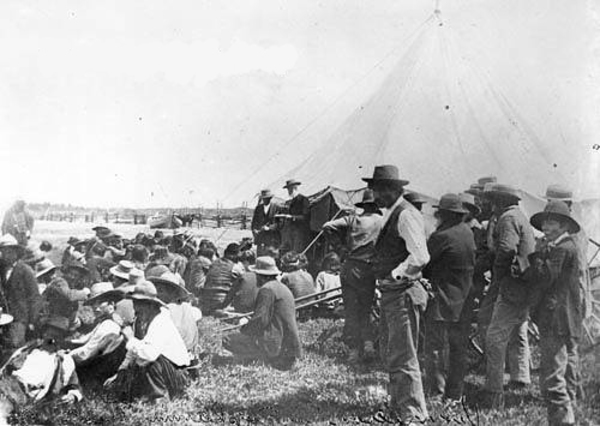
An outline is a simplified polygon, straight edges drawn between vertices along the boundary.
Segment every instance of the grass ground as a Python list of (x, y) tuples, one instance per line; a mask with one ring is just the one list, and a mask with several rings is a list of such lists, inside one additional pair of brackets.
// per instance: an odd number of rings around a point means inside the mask
[[(113, 402), (104, 394), (86, 394), (86, 399), (76, 406), (51, 405), (24, 409), (11, 417), (11, 424), (86, 425), (217, 425), (226, 424), (239, 425), (262, 424), (274, 425), (295, 424), (337, 425), (358, 424), (392, 424), (386, 413), (386, 372), (378, 363), (356, 369), (344, 363), (347, 350), (341, 340), (342, 321), (333, 319), (313, 319), (300, 324), (301, 339), (304, 347), (304, 356), (291, 371), (282, 372), (263, 365), (214, 365), (211, 355), (203, 359), (197, 377), (192, 380), (183, 398), (169, 402), (150, 405), (141, 403), (127, 404)], [(452, 412), (444, 411), (442, 405), (430, 400), (428, 404), (434, 425), (546, 425), (545, 412), (537, 384), (537, 372), (534, 372), (534, 383), (530, 390), (506, 393), (506, 409), (499, 411), (478, 409), (482, 380), (481, 374), (472, 373), (467, 378), (465, 406)], [(600, 347), (582, 357), (583, 381), (586, 397), (578, 406), (576, 412), (580, 425), (600, 425)], [(222, 326), (216, 319), (206, 318), (200, 322), (202, 350), (213, 353), (220, 349), (221, 334), (218, 330)], [(61, 247), (70, 235), (79, 235), (74, 230), (52, 229), (40, 231), (40, 235), (54, 236), (51, 242), (62, 241)], [(87, 225), (82, 235), (89, 234)]]

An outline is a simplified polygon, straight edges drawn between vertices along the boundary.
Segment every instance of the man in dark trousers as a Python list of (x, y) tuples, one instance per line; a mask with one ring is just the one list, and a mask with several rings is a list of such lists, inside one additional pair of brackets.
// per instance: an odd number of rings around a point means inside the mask
[(223, 341), (223, 347), (234, 354), (235, 358), (243, 361), (262, 360), (277, 368), (284, 370), (289, 370), (301, 355), (301, 345), (296, 321), (294, 300), (291, 291), (276, 278), (280, 273), (273, 258), (265, 256), (257, 259), (255, 267), (251, 268), (256, 274), (259, 290), (253, 314), (248, 323), (239, 332), (226, 336)]
[(27, 335), (32, 333), (38, 324), (42, 303), (35, 274), (31, 268), (22, 260), (25, 250), (10, 233), (0, 237), (0, 275), (2, 304), (5, 312), (13, 316), (13, 322), (7, 326), (2, 338), (3, 342), (2, 347), (12, 351), (24, 345), (27, 339)]
[(382, 216), (376, 203), (372, 190), (366, 188), (362, 201), (355, 206), (363, 210), (360, 215), (350, 215), (327, 222), (323, 226), (323, 230), (334, 233), (342, 233), (348, 250), (348, 254), (343, 263), (340, 277), (344, 307), (345, 326), (350, 342), (350, 351), (348, 360), (351, 364), (359, 361), (361, 353), (365, 360), (375, 357), (374, 336), (370, 319), (373, 304), (375, 288), (375, 280), (371, 263), (375, 252), (375, 243), (381, 229)]
[(290, 198), (288, 208), (288, 214), (282, 215), (284, 222), (282, 233), (282, 243), (281, 250), (282, 254), (289, 251), (294, 251), (297, 253), (302, 253), (309, 243), (310, 237), (310, 204), (308, 198), (298, 192), (298, 187), (302, 183), (294, 179), (289, 179), (283, 188), (287, 190)]
[[(445, 194), (440, 200), (435, 216), (438, 221), (437, 229), (429, 238), (427, 245), (431, 260), (424, 271), (424, 275), (430, 279), (433, 289), (434, 297), (427, 307), (426, 316), (426, 339), (425, 344), (426, 366), (426, 388), (432, 396), (444, 396), (449, 402), (454, 403), (462, 401), (463, 382), (468, 367), (466, 350), (468, 345), (468, 336), (467, 331), (461, 321), (461, 313), (471, 287), (475, 260), (475, 244), (473, 234), (469, 226), (463, 220), (468, 211), (463, 205), (460, 196), (456, 194)], [(449, 347), (448, 372), (445, 371), (444, 354), (446, 343)]]
[(523, 275), (529, 264), (528, 257), (534, 250), (535, 245), (532, 228), (525, 216), (519, 208), (520, 193), (515, 187), (497, 183), (492, 186), (489, 192), (498, 219), (494, 230), (493, 249), (495, 254), (492, 269), (492, 285), (497, 285), (499, 293), (494, 305), (491, 321), (486, 337), (486, 378), (485, 389), (487, 393), (486, 404), (493, 408), (500, 409), (503, 405), (503, 384), (507, 346), (510, 340), (515, 346), (511, 356), (511, 387), (524, 387), (530, 383), (529, 362), (529, 348), (527, 332), (528, 324), (528, 308), (529, 286)]
[(421, 213), (411, 204), (402, 197), (404, 187), (409, 181), (400, 179), (397, 167), (392, 165), (375, 166), (373, 177), (364, 179), (373, 190), (377, 204), (383, 209), (382, 229), (376, 242), (373, 260), (373, 270), (381, 296), (381, 317), (380, 324), (382, 335), (382, 355), (386, 362), (389, 375), (389, 392), (391, 397), (390, 408), (406, 423), (427, 421), (428, 415), (424, 397), (419, 361), (417, 356), (420, 319), (426, 308), (428, 295), (419, 280), (422, 270), (429, 260), (424, 223)]
[(257, 247), (257, 252), (258, 256), (263, 255), (267, 247), (279, 247), (281, 240), (277, 222), (274, 216), (278, 213), (276, 205), (272, 203), (273, 193), (268, 189), (262, 190), (259, 198), (259, 202), (254, 211), (251, 225), (254, 241)]

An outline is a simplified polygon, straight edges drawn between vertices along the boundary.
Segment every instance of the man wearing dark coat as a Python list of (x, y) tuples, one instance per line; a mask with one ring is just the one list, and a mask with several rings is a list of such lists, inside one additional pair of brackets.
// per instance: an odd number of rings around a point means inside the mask
[(2, 347), (13, 350), (24, 345), (27, 339), (27, 335), (34, 331), (39, 319), (42, 303), (35, 274), (31, 268), (21, 259), (24, 253), (24, 249), (11, 234), (0, 237), (0, 251), (2, 258), (0, 263), (1, 301), (5, 312), (13, 316), (13, 322), (7, 328), (2, 337), (3, 342)]
[(259, 202), (254, 211), (251, 225), (254, 241), (257, 247), (257, 252), (258, 256), (263, 255), (267, 247), (279, 247), (281, 240), (277, 222), (275, 216), (278, 212), (277, 206), (272, 201), (273, 194), (268, 188), (260, 192)]
[[(460, 401), (462, 397), (463, 382), (467, 369), (466, 349), (468, 335), (461, 321), (461, 313), (471, 287), (475, 260), (475, 245), (473, 233), (463, 219), (468, 212), (463, 206), (460, 197), (455, 194), (446, 194), (441, 198), (435, 214), (439, 224), (435, 232), (429, 237), (427, 245), (431, 260), (424, 271), (424, 275), (430, 279), (435, 297), (426, 309), (426, 340), (425, 344), (426, 364), (426, 385), (431, 395), (443, 395), (450, 401)], [(448, 372), (444, 371), (444, 350), (447, 343), (449, 347)]]
[(310, 237), (310, 203), (308, 198), (298, 192), (298, 187), (302, 183), (294, 179), (289, 179), (283, 188), (287, 190), (290, 197), (287, 214), (283, 215), (284, 221), (282, 232), (282, 241), (281, 252), (295, 251), (297, 253), (302, 253), (306, 248), (309, 243)]
[(239, 332), (226, 336), (223, 341), (223, 347), (227, 350), (232, 352), (237, 359), (244, 360), (262, 360), (277, 368), (285, 370), (290, 369), (301, 354), (301, 345), (296, 321), (294, 300), (291, 291), (276, 278), (280, 273), (273, 258), (265, 256), (257, 259), (256, 266), (250, 269), (256, 274), (259, 290), (253, 314), (250, 320)]

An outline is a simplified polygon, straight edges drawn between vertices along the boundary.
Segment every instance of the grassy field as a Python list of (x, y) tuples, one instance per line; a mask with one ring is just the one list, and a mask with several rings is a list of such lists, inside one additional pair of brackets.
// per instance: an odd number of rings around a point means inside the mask
[[(345, 363), (347, 349), (341, 341), (342, 321), (333, 319), (313, 319), (300, 324), (301, 339), (304, 347), (304, 356), (291, 371), (283, 372), (261, 365), (216, 365), (210, 355), (203, 359), (197, 376), (191, 381), (184, 397), (170, 402), (151, 405), (139, 403), (127, 404), (113, 402), (104, 394), (86, 394), (86, 399), (76, 406), (69, 407), (57, 405), (23, 409), (11, 417), (11, 424), (102, 425), (216, 425), (227, 424), (238, 425), (265, 424), (272, 425), (295, 424), (337, 425), (358, 424), (395, 424), (386, 414), (386, 373), (379, 363), (355, 369)], [(546, 425), (545, 412), (540, 397), (536, 371), (534, 371), (532, 388), (524, 391), (506, 393), (506, 409), (499, 411), (478, 409), (483, 377), (473, 372), (467, 378), (465, 406), (452, 412), (444, 411), (440, 403), (428, 401), (432, 421), (427, 424), (442, 425)], [(580, 425), (600, 425), (600, 347), (583, 356), (583, 379), (586, 397), (577, 407), (576, 412)], [(213, 354), (220, 349), (221, 334), (218, 330), (223, 326), (216, 319), (206, 318), (200, 322), (202, 350)], [(89, 226), (67, 228), (62, 225), (40, 229), (36, 239), (48, 239), (54, 244), (63, 245), (69, 235), (90, 235)], [(213, 230), (200, 230), (200, 235), (219, 235)], [(231, 240), (240, 238), (232, 233)], [(126, 230), (115, 226), (121, 233)]]

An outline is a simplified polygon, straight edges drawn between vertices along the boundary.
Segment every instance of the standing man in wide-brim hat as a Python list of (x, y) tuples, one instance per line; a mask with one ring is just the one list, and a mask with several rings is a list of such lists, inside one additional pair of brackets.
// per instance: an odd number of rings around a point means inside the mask
[(298, 192), (298, 188), (302, 182), (290, 178), (282, 188), (287, 189), (289, 197), (287, 204), (287, 214), (277, 215), (285, 220), (281, 231), (282, 245), (280, 250), (282, 254), (286, 252), (293, 251), (297, 253), (302, 253), (310, 242), (310, 203), (307, 197)]
[(584, 316), (584, 294), (580, 284), (581, 264), (578, 259), (579, 251), (572, 236), (580, 231), (580, 226), (572, 216), (568, 207), (563, 201), (553, 200), (548, 202), (543, 212), (536, 213), (530, 220), (532, 226), (544, 233), (547, 244), (536, 251), (532, 259), (537, 278), (538, 287), (532, 300), (532, 317), (539, 327), (541, 359), (540, 366), (540, 387), (547, 406), (548, 421), (550, 425), (575, 425), (575, 418), (573, 410), (574, 398), (571, 394), (566, 378), (569, 364), (568, 352), (573, 342), (578, 340), (581, 335)]
[(251, 223), (251, 227), (255, 243), (257, 247), (257, 254), (261, 256), (267, 247), (279, 247), (281, 240), (279, 227), (275, 216), (279, 213), (278, 208), (272, 201), (273, 195), (270, 189), (265, 189), (260, 191), (259, 201), (253, 213), (253, 217)]
[[(464, 206), (460, 195), (451, 193), (442, 196), (438, 205), (433, 207), (437, 209), (435, 215), (438, 221), (437, 229), (429, 238), (427, 244), (430, 260), (423, 274), (430, 279), (435, 297), (428, 305), (426, 313), (426, 341), (425, 345), (426, 373), (426, 387), (431, 396), (442, 396), (452, 403), (458, 403), (462, 400), (464, 380), (467, 370), (468, 329), (471, 323), (464, 324), (463, 309), (471, 288), (475, 259), (475, 241), (470, 227), (465, 223), (464, 218), (469, 212)], [(446, 374), (445, 347), (449, 348)]]
[(490, 186), (489, 195), (498, 219), (494, 230), (493, 241), (494, 258), (492, 268), (492, 282), (491, 287), (495, 286), (498, 290), (498, 296), (494, 304), (491, 320), (486, 336), (486, 376), (485, 389), (487, 393), (486, 404), (499, 410), (503, 405), (504, 376), (507, 346), (509, 347), (511, 387), (524, 388), (530, 384), (529, 360), (530, 356), (527, 331), (528, 327), (528, 299), (531, 289), (524, 273), (529, 265), (528, 257), (534, 250), (535, 245), (533, 231), (529, 222), (519, 207), (520, 193), (517, 189), (509, 185), (497, 183)]
[(372, 267), (372, 260), (375, 253), (375, 243), (381, 229), (382, 221), (382, 216), (371, 189), (365, 189), (361, 202), (354, 205), (363, 211), (356, 215), (350, 215), (327, 222), (323, 226), (324, 231), (345, 236), (346, 246), (348, 253), (343, 262), (340, 277), (344, 307), (345, 328), (349, 338), (350, 351), (348, 361), (354, 363), (360, 360), (361, 356), (365, 360), (372, 359), (375, 355), (374, 340), (374, 332), (370, 318), (374, 300), (375, 286), (375, 278)]
[(1, 290), (0, 294), (2, 307), (6, 313), (12, 315), (14, 321), (6, 326), (6, 330), (2, 335), (2, 348), (11, 351), (24, 345), (28, 337), (32, 336), (38, 325), (42, 305), (42, 301), (34, 271), (22, 259), (25, 253), (25, 249), (12, 234), (5, 234), (0, 239), (0, 280)]
[(372, 259), (373, 270), (381, 296), (381, 353), (386, 362), (389, 375), (389, 391), (391, 398), (391, 409), (397, 412), (405, 423), (424, 421), (429, 417), (425, 403), (419, 363), (417, 354), (420, 318), (426, 309), (428, 294), (418, 280), (421, 276), (421, 272), (429, 260), (423, 216), (416, 208), (403, 198), (403, 189), (409, 182), (399, 178), (398, 168), (393, 165), (376, 166), (372, 177), (363, 179), (374, 192), (375, 200), (379, 207), (383, 209), (382, 229), (375, 243), (375, 252)]

